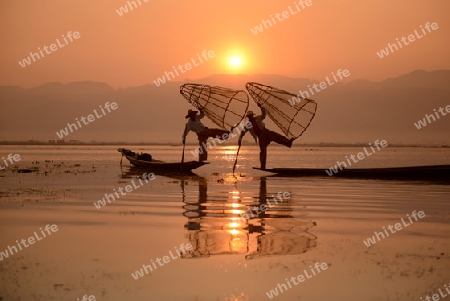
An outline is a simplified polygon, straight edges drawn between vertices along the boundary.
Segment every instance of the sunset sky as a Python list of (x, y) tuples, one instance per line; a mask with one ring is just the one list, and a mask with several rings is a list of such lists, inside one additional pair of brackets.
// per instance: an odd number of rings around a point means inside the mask
[[(155, 79), (179, 64), (185, 65), (203, 51), (214, 51), (215, 57), (177, 77), (175, 81), (193, 80), (215, 74), (231, 73), (266, 74), (276, 74), (299, 78), (322, 80), (338, 69), (348, 69), (352, 75), (347, 80), (366, 79), (377, 81), (407, 73), (417, 69), (430, 70), (450, 69), (449, 42), (450, 2), (444, 0), (429, 1), (313, 0), (311, 5), (256, 35), (250, 30), (271, 16), (295, 7), (295, 0), (261, 1), (248, 0), (210, 1), (201, 0), (181, 1), (150, 1), (140, 0), (141, 4), (121, 16), (115, 11), (128, 4), (125, 0), (25, 1), (2, 1), (0, 8), (2, 50), (0, 58), (0, 85), (17, 85), (25, 87), (32, 87), (48, 82), (98, 81), (107, 83), (115, 88), (152, 84)], [(436, 22), (440, 28), (382, 59), (375, 54), (397, 38), (413, 34), (428, 22)], [(49, 46), (70, 31), (79, 33), (81, 37), (23, 68), (17, 63), (45, 45)]]

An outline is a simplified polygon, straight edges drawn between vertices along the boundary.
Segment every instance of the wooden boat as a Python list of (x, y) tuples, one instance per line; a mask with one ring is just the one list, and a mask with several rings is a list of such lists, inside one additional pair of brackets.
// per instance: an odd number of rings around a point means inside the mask
[(419, 166), (403, 167), (381, 168), (353, 169), (349, 169), (339, 170), (331, 176), (327, 174), (325, 169), (293, 168), (284, 168), (262, 169), (254, 167), (254, 169), (260, 170), (273, 173), (279, 177), (325, 177), (365, 179), (401, 180), (446, 181), (450, 181), (450, 165), (438, 165), (434, 166)]
[(127, 149), (119, 148), (118, 151), (134, 166), (143, 169), (145, 169), (151, 172), (161, 174), (168, 173), (188, 174), (192, 173), (192, 170), (202, 166), (209, 163), (205, 162), (191, 161), (182, 163), (180, 162), (166, 162), (158, 160), (153, 160), (149, 161), (145, 160), (141, 160), (137, 154)]

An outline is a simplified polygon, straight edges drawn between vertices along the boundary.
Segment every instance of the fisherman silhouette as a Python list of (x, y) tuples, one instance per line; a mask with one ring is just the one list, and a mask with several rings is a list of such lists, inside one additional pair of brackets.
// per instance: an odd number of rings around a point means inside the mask
[[(182, 138), (183, 144), (185, 144), (185, 139), (190, 130), (197, 134), (199, 142), (199, 162), (206, 161), (208, 154), (208, 147), (212, 148), (211, 144), (207, 143), (208, 137), (215, 137), (221, 140), (227, 140), (229, 132), (225, 130), (205, 127), (201, 121), (202, 117), (203, 119), (205, 115), (200, 109), (200, 115), (197, 115), (198, 111), (195, 111), (190, 109), (187, 114), (185, 118), (190, 118), (186, 124), (184, 132)], [(226, 133), (226, 139), (224, 137)]]
[(277, 143), (285, 146), (291, 148), (293, 142), (295, 138), (289, 139), (273, 131), (266, 129), (263, 121), (266, 116), (266, 111), (259, 103), (258, 106), (261, 110), (261, 115), (255, 116), (252, 111), (248, 111), (246, 115), (248, 119), (252, 126), (244, 129), (239, 136), (238, 145), (241, 146), (241, 141), (245, 134), (249, 131), (256, 141), (257, 139), (260, 149), (260, 159), (261, 169), (266, 169), (267, 149), (268, 145), (272, 142), (276, 142)]

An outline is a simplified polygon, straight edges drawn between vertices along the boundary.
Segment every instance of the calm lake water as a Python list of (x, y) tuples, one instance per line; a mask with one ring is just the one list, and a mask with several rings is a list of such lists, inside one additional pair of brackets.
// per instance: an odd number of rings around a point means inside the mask
[[(1, 251), (18, 239), (26, 237), (47, 223), (56, 223), (60, 229), (58, 236), (30, 247), (4, 260), (0, 265), (3, 274), (0, 297), (11, 300), (74, 300), (88, 293), (101, 300), (268, 300), (267, 292), (317, 262), (326, 262), (330, 269), (312, 279), (279, 295), (276, 300), (417, 300), (449, 279), (450, 262), (449, 253), (450, 186), (416, 182), (335, 179), (325, 176), (321, 178), (276, 178), (251, 168), (258, 165), (258, 148), (253, 146), (243, 146), (240, 152), (236, 179), (231, 174), (237, 147), (222, 147), (211, 151), (209, 157), (210, 164), (197, 169), (198, 177), (173, 178), (160, 176), (100, 209), (92, 203), (137, 179), (141, 173), (131, 169), (125, 158), (119, 166), (121, 156), (113, 146), (0, 146), (0, 156), (17, 153), (23, 158), (17, 165), (21, 168), (37, 167), (35, 173), (13, 173), (13, 167), (0, 173), (0, 217)], [(268, 167), (299, 167), (328, 168), (352, 154), (357, 154), (363, 148), (269, 147)], [(355, 164), (353, 168), (450, 164), (450, 150), (441, 148), (392, 148), (388, 147)], [(394, 224), (415, 210), (426, 212), (427, 218), (368, 249), (361, 241), (390, 224)], [(193, 249), (136, 281), (130, 274), (179, 248), (181, 244), (191, 244)], [(151, 153), (156, 160), (177, 161), (181, 159), (181, 146), (128, 146), (134, 151)], [(248, 220), (240, 220), (239, 216), (255, 206), (266, 205), (279, 193), (289, 192), (290, 197)], [(195, 146), (186, 146), (186, 160), (194, 160), (190, 152)]]

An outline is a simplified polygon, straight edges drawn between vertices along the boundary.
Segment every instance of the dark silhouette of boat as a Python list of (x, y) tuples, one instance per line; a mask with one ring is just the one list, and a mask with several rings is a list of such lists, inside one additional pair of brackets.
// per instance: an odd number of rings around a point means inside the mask
[(131, 151), (123, 148), (119, 148), (118, 151), (134, 166), (141, 169), (145, 169), (152, 172), (159, 174), (169, 173), (188, 174), (192, 174), (192, 170), (200, 167), (204, 165), (210, 163), (204, 162), (193, 161), (185, 162), (166, 162), (152, 159), (150, 155), (146, 154), (141, 155)]
[(262, 169), (254, 167), (254, 169), (261, 170), (273, 173), (279, 177), (332, 177), (343, 178), (366, 179), (395, 180), (409, 180), (432, 181), (450, 181), (450, 165), (437, 165), (433, 166), (420, 166), (402, 167), (380, 168), (374, 168), (358, 169), (359, 168), (338, 170), (330, 176), (326, 171), (330, 172), (329, 170), (314, 168), (315, 169), (305, 168), (282, 168)]

